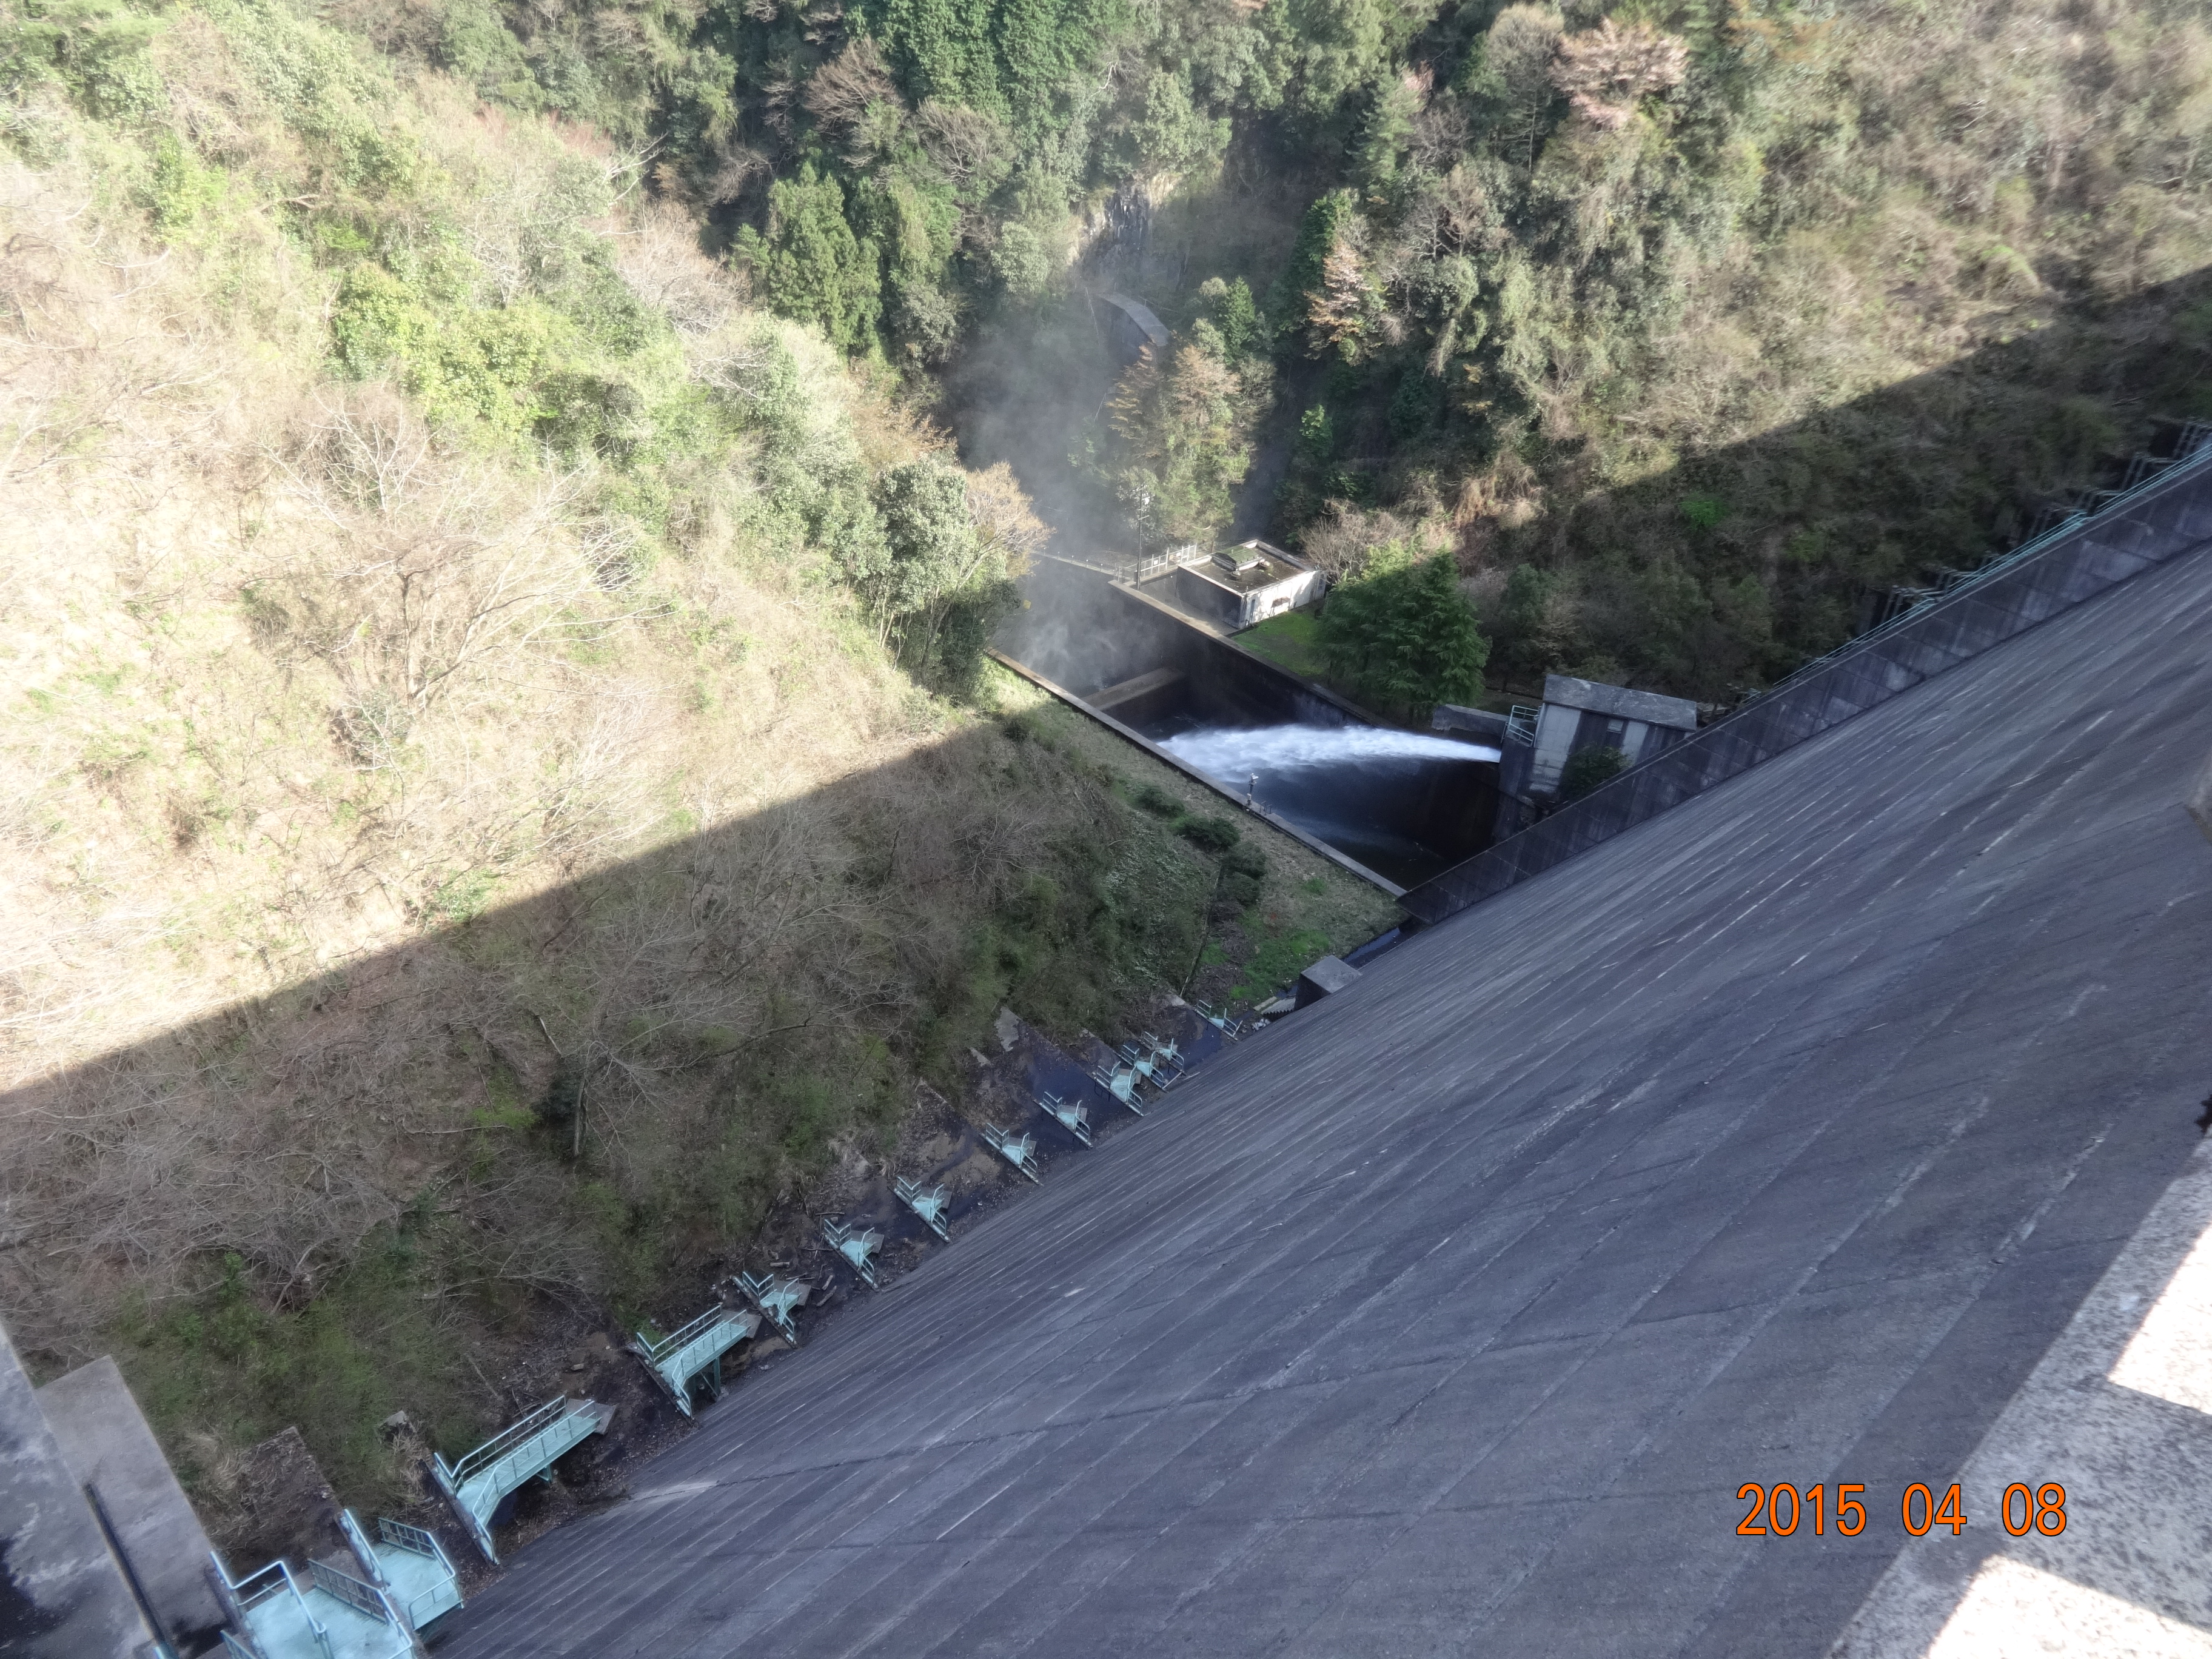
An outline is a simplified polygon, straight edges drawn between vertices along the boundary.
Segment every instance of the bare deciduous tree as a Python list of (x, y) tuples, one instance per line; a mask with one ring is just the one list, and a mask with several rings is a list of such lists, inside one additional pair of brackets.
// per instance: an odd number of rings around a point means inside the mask
[(1622, 28), (1609, 16), (1598, 27), (1562, 40), (1550, 72), (1552, 82), (1570, 101), (1577, 113), (1603, 131), (1617, 131), (1626, 124), (1642, 97), (1680, 85), (1687, 67), (1687, 49), (1684, 43), (1640, 21)]
[(1024, 573), (1032, 559), (1043, 551), (1051, 536), (1050, 529), (1035, 514), (1030, 500), (1006, 463), (1001, 461), (980, 472), (969, 472), (965, 482), (968, 514), (981, 543), (1000, 549), (1006, 562), (1005, 574), (1011, 579)]
[(1323, 259), (1319, 286), (1306, 295), (1308, 323), (1316, 341), (1355, 362), (1362, 354), (1368, 334), (1382, 318), (1381, 299), (1368, 272), (1360, 249), (1349, 236), (1340, 236)]
[(513, 475), (440, 457), (423, 422), (398, 398), (371, 391), (329, 404), (276, 460), (295, 496), (331, 532), (312, 557), (289, 559), (255, 585), (307, 649), (331, 664), (368, 726), (389, 732), (396, 701), (419, 714), (463, 669), (496, 648), (514, 648), (543, 635), (603, 626), (603, 618), (578, 612), (580, 604), (618, 582), (629, 550), (619, 534), (569, 534), (568, 516), (579, 491), (577, 474), (553, 474), (520, 486)]
[(849, 161), (861, 165), (893, 143), (906, 117), (906, 107), (874, 41), (862, 35), (849, 41), (840, 54), (815, 72), (808, 80), (800, 101), (823, 127), (844, 145)]
[(956, 184), (966, 185), (1001, 174), (1012, 155), (1012, 140), (1003, 125), (987, 115), (963, 106), (932, 100), (922, 106), (916, 120), (925, 149), (939, 168)]

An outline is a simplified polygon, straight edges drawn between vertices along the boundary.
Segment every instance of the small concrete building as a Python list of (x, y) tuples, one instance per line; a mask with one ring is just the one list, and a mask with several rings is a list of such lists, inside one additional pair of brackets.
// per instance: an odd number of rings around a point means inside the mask
[(1179, 609), (1233, 634), (1318, 599), (1326, 586), (1322, 573), (1274, 545), (1255, 538), (1199, 560), (1176, 563), (1169, 575), (1174, 602)]
[(1547, 676), (1543, 702), (1536, 709), (1517, 705), (1506, 724), (1500, 769), (1500, 801), (1493, 836), (1501, 840), (1536, 820), (1542, 807), (1557, 796), (1565, 764), (1577, 751), (1604, 747), (1620, 750), (1630, 767), (1654, 757), (1692, 735), (1698, 727), (1697, 706), (1691, 701), (1557, 674)]
[(1698, 728), (1697, 706), (1691, 701), (1561, 675), (1547, 675), (1544, 699), (1537, 715), (1528, 793), (1544, 796), (1556, 793), (1565, 763), (1574, 753), (1597, 747), (1620, 750), (1632, 767), (1672, 747)]

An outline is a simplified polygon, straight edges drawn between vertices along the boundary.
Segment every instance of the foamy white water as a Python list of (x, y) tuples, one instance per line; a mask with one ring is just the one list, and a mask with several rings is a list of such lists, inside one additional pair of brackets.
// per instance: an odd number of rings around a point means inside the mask
[(1204, 729), (1164, 740), (1161, 746), (1187, 763), (1218, 779), (1238, 784), (1254, 774), (1268, 775), (1303, 769), (1339, 766), (1370, 760), (1434, 760), (1492, 763), (1500, 758), (1499, 750), (1416, 732), (1357, 726), (1337, 727), (1285, 724), (1273, 727)]

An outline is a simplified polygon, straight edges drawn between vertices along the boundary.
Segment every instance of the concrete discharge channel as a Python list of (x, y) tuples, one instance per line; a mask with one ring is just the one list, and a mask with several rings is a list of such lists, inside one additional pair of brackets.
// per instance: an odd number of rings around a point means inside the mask
[(1379, 726), (1349, 702), (1293, 675), (1097, 569), (1048, 557), (1038, 561), (1024, 581), (1025, 608), (1000, 634), (999, 659), (1242, 806), (1246, 805), (1309, 846), (1395, 895), (1482, 851), (1496, 815), (1498, 750), (1473, 742)]

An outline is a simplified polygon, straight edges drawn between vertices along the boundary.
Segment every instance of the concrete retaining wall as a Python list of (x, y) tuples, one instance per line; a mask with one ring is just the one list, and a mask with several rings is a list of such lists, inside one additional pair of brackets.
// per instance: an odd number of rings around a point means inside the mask
[(1401, 902), (1423, 922), (1437, 922), (1620, 833), (2154, 566), (2196, 552), (2212, 541), (2212, 448), (2121, 497), (2014, 562), (1870, 635), (1856, 647), (1802, 672), (1760, 699), (1525, 830), (1409, 891)]

